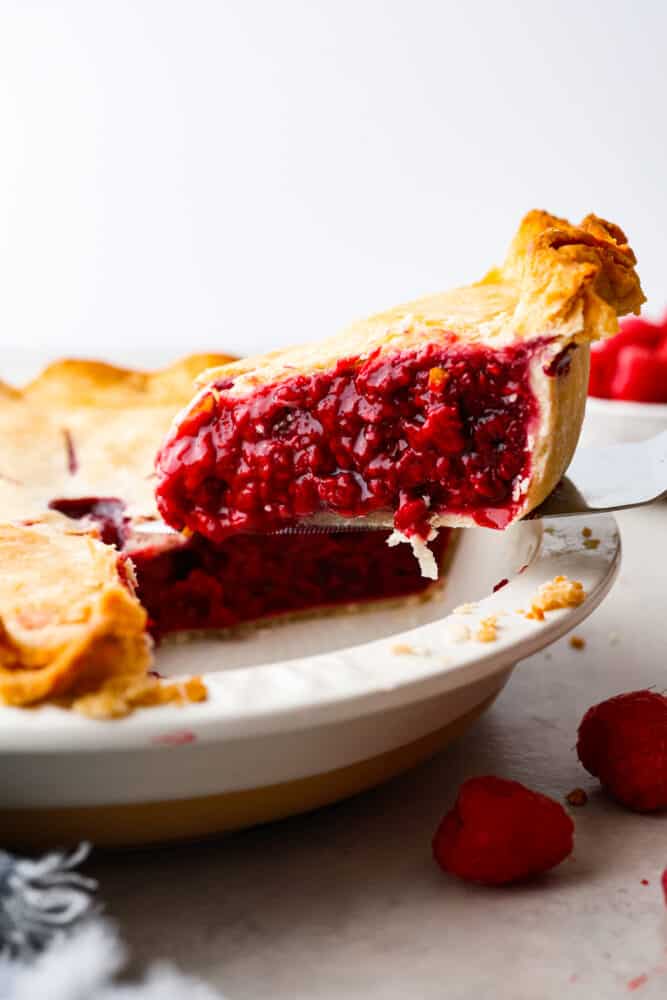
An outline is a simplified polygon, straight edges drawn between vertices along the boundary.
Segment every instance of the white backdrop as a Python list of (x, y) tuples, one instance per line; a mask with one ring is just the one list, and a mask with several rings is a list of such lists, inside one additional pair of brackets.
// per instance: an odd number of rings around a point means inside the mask
[(664, 255), (667, 224), (667, 160), (665, 130), (667, 4), (648, 0), (527, 0), (522, 3), (353, 0), (226, 0), (113, 0), (0, 0), (0, 330), (3, 373), (35, 370), (43, 361), (62, 354), (100, 356), (124, 363), (153, 364), (199, 348), (249, 352), (330, 333), (350, 319), (418, 294), (475, 278), (499, 258), (522, 212), (537, 205), (575, 218), (593, 209), (626, 227), (637, 252), (651, 311), (660, 311), (667, 297)]

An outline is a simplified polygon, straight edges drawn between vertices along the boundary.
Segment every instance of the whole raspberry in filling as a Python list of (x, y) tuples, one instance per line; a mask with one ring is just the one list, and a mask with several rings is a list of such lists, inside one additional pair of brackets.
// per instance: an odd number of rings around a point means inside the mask
[(164, 519), (176, 529), (187, 527), (217, 542), (236, 532), (270, 530), (325, 510), (348, 518), (378, 511), (394, 511), (396, 527), (408, 535), (429, 536), (429, 517), (439, 512), (471, 514), (479, 524), (506, 527), (517, 507), (515, 484), (531, 470), (528, 437), (538, 408), (530, 387), (529, 366), (537, 346), (510, 347), (502, 351), (459, 345), (453, 340), (419, 349), (342, 361), (332, 370), (300, 374), (242, 396), (234, 394), (231, 380), (208, 387), (190, 412), (175, 426), (158, 456), (157, 502)]

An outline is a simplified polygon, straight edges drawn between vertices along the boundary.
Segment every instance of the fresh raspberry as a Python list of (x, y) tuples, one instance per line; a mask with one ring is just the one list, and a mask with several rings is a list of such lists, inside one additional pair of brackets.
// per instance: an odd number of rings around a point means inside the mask
[(610, 398), (611, 384), (615, 368), (616, 353), (612, 348), (612, 340), (594, 344), (591, 349), (589, 385), (588, 389), (589, 395), (602, 398)]
[(651, 348), (657, 347), (662, 338), (664, 330), (662, 323), (654, 323), (643, 317), (631, 316), (621, 321), (618, 334), (605, 342), (617, 353), (624, 347), (630, 345), (637, 345)]
[(631, 809), (641, 812), (651, 812), (667, 807), (667, 697), (645, 689), (616, 696), (590, 708), (584, 716), (578, 731), (577, 753), (583, 766), (594, 775), (614, 798)]
[(610, 392), (613, 399), (646, 402), (667, 402), (667, 361), (660, 352), (650, 347), (631, 345), (622, 348), (617, 356), (615, 373), (611, 381)]
[(667, 402), (667, 367), (663, 365), (664, 347), (667, 342), (667, 314), (660, 323), (654, 323), (642, 317), (631, 317), (623, 321), (616, 336), (592, 345), (589, 394), (597, 397), (648, 402)]
[(516, 782), (490, 776), (469, 779), (461, 786), (455, 806), (442, 820), (433, 839), (433, 851), (435, 859), (442, 869), (464, 879), (490, 885), (498, 885), (521, 880), (548, 870), (561, 862), (572, 852), (574, 827), (573, 822), (559, 803)]

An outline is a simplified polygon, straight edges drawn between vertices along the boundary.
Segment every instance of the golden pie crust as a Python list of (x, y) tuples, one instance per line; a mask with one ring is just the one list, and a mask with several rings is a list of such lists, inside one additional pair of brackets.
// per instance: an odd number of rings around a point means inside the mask
[(381, 355), (436, 341), (441, 334), (455, 334), (461, 341), (497, 347), (538, 337), (554, 337), (566, 342), (585, 343), (614, 334), (618, 328), (617, 316), (637, 311), (645, 300), (635, 268), (636, 258), (619, 226), (589, 214), (578, 226), (542, 211), (531, 211), (523, 219), (502, 266), (491, 271), (478, 283), (412, 301), (354, 324), (337, 336), (319, 343), (275, 351), (258, 357), (241, 359), (204, 372), (196, 381), (205, 384), (224, 379), (235, 380), (228, 393), (241, 396), (262, 385), (276, 383), (300, 373), (331, 369), (341, 358), (366, 357), (378, 349)]
[(29, 525), (0, 524), (0, 700), (10, 705), (29, 705), (47, 698), (82, 695), (99, 688), (112, 677), (138, 678), (145, 675), (151, 661), (151, 644), (146, 632), (146, 613), (133, 593), (131, 570), (120, 565), (117, 551), (85, 533), (63, 529), (59, 523)]
[(94, 496), (123, 498), (131, 518), (157, 518), (154, 496), (154, 457), (175, 413), (191, 398), (194, 379), (205, 367), (231, 360), (228, 354), (200, 354), (185, 358), (165, 369), (149, 373), (134, 371), (95, 361), (69, 360), (57, 361), (21, 390), (0, 382), (0, 422), (3, 438), (0, 454), (0, 511), (5, 522), (41, 516), (53, 499)]

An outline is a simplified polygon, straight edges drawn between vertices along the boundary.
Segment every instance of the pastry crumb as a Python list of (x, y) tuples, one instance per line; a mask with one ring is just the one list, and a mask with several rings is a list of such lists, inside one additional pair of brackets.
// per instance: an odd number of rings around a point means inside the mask
[(414, 646), (408, 643), (396, 643), (391, 647), (391, 651), (396, 655), (405, 655), (430, 657), (432, 654), (432, 650), (425, 646)]
[(395, 643), (391, 648), (391, 652), (397, 655), (414, 655), (414, 648), (410, 645), (406, 643)]
[(584, 547), (589, 550), (596, 550), (599, 546), (600, 540), (596, 538), (588, 538), (584, 540)]
[(544, 612), (553, 610), (576, 607), (584, 602), (586, 595), (582, 583), (561, 575), (546, 583), (541, 585), (536, 596), (532, 601), (530, 610), (524, 615), (528, 619), (544, 621)]
[(567, 794), (565, 798), (569, 805), (576, 807), (580, 807), (586, 805), (588, 801), (588, 796), (584, 788), (576, 787)]
[(478, 642), (486, 643), (496, 641), (497, 637), (497, 617), (495, 615), (481, 619), (475, 637)]
[(583, 650), (586, 645), (586, 640), (582, 637), (574, 635), (570, 637), (569, 644), (573, 649), (578, 650)]
[(582, 536), (585, 538), (590, 538), (592, 535), (592, 531), (593, 530), (588, 527), (584, 527), (582, 530)]
[(437, 535), (437, 529), (432, 528), (426, 540), (416, 535), (407, 536), (402, 532), (395, 529), (387, 539), (387, 545), (392, 548), (401, 543), (406, 542), (411, 546), (414, 555), (419, 565), (421, 574), (425, 579), (437, 580), (439, 574), (438, 565), (432, 552), (427, 543), (434, 540)]
[(610, 644), (615, 645), (619, 643), (620, 639), (620, 634), (617, 632), (611, 632), (608, 637)]
[(473, 602), (466, 602), (453, 609), (453, 614), (458, 614), (465, 615), (470, 614), (477, 608), (477, 604)]
[(448, 640), (455, 643), (460, 643), (467, 642), (471, 636), (470, 628), (465, 624), (458, 622), (452, 622), (448, 624), (446, 635)]
[(207, 688), (201, 678), (197, 676), (181, 681), (165, 683), (150, 675), (139, 677), (130, 675), (110, 678), (100, 689), (68, 700), (68, 706), (86, 716), (98, 720), (121, 718), (131, 714), (134, 709), (152, 707), (169, 704), (182, 706), (188, 703), (196, 703), (206, 701), (208, 696)]

